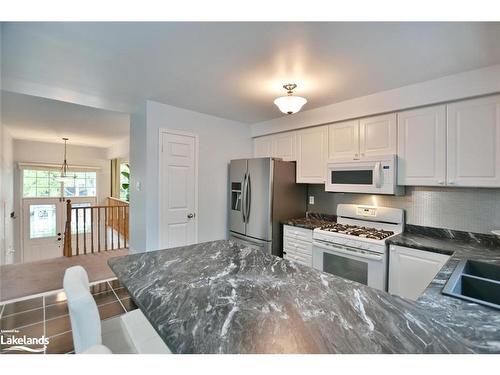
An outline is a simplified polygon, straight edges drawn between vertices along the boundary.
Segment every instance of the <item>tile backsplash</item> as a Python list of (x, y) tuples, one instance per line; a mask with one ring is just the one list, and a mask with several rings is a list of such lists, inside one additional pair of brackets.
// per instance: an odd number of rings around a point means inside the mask
[(315, 205), (308, 204), (308, 211), (330, 214), (335, 214), (337, 204), (342, 203), (362, 204), (399, 208), (406, 210), (406, 222), (410, 224), (489, 234), (492, 229), (500, 229), (500, 189), (416, 187), (407, 187), (405, 196), (393, 196), (341, 193), (328, 193), (324, 191), (324, 185), (312, 185), (308, 186), (309, 195), (315, 195)]

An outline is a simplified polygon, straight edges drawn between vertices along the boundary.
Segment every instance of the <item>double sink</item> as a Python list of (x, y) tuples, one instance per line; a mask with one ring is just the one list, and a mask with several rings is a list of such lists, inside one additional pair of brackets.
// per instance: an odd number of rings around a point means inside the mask
[(444, 288), (442, 292), (443, 294), (490, 307), (500, 310), (500, 265), (473, 260), (464, 259), (458, 264)]

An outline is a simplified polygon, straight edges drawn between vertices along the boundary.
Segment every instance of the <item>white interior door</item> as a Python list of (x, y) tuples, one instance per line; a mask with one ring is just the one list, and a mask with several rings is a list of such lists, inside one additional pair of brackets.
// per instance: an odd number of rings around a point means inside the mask
[(63, 230), (64, 222), (62, 205), (59, 198), (33, 198), (33, 199), (23, 199), (23, 215), (24, 241), (23, 262), (29, 262), (57, 257), (63, 256)]
[(197, 136), (175, 131), (166, 130), (161, 132), (160, 167), (160, 184), (159, 188), (160, 202), (160, 216), (159, 241), (161, 249), (192, 244), (197, 242), (197, 154)]

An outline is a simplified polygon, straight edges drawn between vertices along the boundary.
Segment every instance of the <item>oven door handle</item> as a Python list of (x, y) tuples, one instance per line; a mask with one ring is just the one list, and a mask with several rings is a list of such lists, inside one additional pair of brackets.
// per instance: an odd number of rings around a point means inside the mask
[(366, 259), (378, 261), (383, 261), (383, 255), (379, 255), (371, 254), (366, 252), (362, 252), (358, 249), (348, 250), (344, 249), (346, 248), (342, 245), (338, 245), (344, 247), (344, 248), (333, 246), (326, 245), (318, 242), (314, 241), (312, 245), (320, 248), (331, 251), (331, 252), (346, 255), (357, 256), (355, 257)]

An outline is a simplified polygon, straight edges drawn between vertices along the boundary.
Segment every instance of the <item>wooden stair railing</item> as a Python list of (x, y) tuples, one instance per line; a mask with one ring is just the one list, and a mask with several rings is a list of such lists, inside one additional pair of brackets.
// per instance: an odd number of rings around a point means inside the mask
[(89, 254), (112, 250), (127, 248), (129, 239), (129, 206), (128, 202), (113, 198), (107, 198), (107, 205), (85, 206), (73, 207), (71, 200), (67, 200), (66, 213), (66, 218), (63, 254), (68, 257), (75, 255)]

